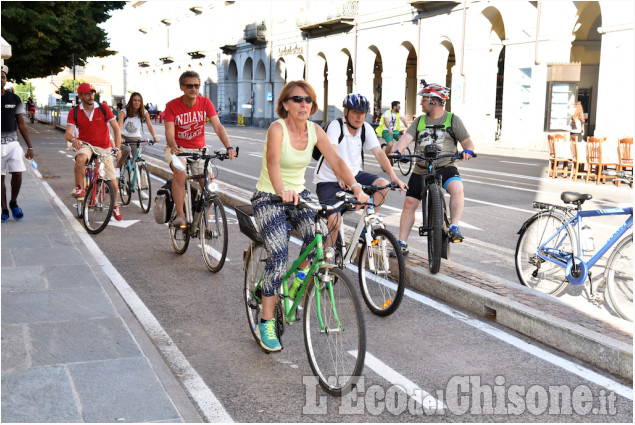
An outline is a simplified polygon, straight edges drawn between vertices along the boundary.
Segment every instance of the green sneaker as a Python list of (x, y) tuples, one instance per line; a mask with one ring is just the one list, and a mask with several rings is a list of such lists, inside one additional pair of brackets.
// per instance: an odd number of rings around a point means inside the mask
[(307, 273), (309, 269), (308, 267), (304, 269), (297, 269), (295, 275), (291, 288), (289, 290), (289, 296), (292, 300), (294, 299), (297, 292), (297, 291), (304, 281), (306, 277), (306, 273)]
[(276, 328), (275, 319), (271, 319), (264, 323), (260, 322), (257, 328), (260, 339), (260, 343), (262, 347), (269, 351), (280, 351), (282, 348), (277, 337), (276, 332)]

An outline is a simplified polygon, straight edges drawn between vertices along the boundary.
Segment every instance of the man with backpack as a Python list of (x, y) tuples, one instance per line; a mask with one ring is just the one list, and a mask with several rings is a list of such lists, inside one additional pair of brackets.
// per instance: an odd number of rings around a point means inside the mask
[[(449, 96), (449, 88), (436, 84), (425, 85), (418, 95), (422, 96), (421, 104), (423, 114), (415, 119), (406, 132), (398, 141), (395, 151), (395, 155), (399, 154), (415, 139), (415, 154), (423, 154), (423, 147), (434, 142), (441, 147), (441, 154), (457, 153), (457, 140), (461, 144), (463, 151), (463, 159), (469, 160), (473, 154), (474, 145), (464, 125), (459, 117), (445, 110), (445, 102)], [(463, 184), (454, 161), (449, 158), (443, 158), (438, 163), (443, 186), (450, 195), (450, 215), (451, 223), (449, 234), (451, 242), (460, 242), (464, 239), (458, 227), (464, 204)], [(422, 198), (422, 176), (427, 170), (417, 163), (409, 181), (400, 221), (399, 240), (403, 254), (408, 255), (407, 240), (415, 220), (415, 213), (418, 208)]]
[[(106, 153), (112, 148), (119, 150), (121, 143), (120, 131), (115, 117), (108, 106), (94, 101), (95, 90), (87, 83), (82, 83), (78, 88), (78, 95), (81, 103), (70, 110), (68, 116), (65, 136), (66, 140), (72, 144), (72, 148), (76, 151), (74, 172), (75, 176), (75, 188), (72, 194), (75, 198), (83, 199), (85, 195), (85, 190), (83, 186), (85, 178), (85, 166), (92, 156), (92, 150), (81, 143), (85, 142), (93, 146), (96, 151)], [(121, 221), (122, 215), (117, 202), (118, 187), (112, 157), (104, 159), (105, 176), (110, 179), (114, 187), (115, 203), (113, 214), (116, 220)], [(108, 127), (108, 123), (112, 127), (114, 138), (114, 145), (113, 147)], [(117, 150), (117, 161), (122, 153)], [(76, 128), (78, 132), (76, 137)]]
[[(362, 149), (366, 149), (372, 152), (382, 168), (386, 170), (392, 182), (397, 183), (401, 189), (407, 188), (406, 184), (398, 179), (386, 155), (382, 149), (375, 133), (371, 125), (364, 121), (369, 110), (369, 103), (366, 97), (358, 94), (348, 94), (343, 102), (344, 116), (329, 123), (326, 129), (326, 133), (338, 154), (346, 163), (357, 181), (363, 185), (386, 185), (389, 181), (361, 170), (363, 158)], [(347, 188), (344, 182), (336, 176), (330, 166), (323, 157), (319, 157), (314, 174), (314, 181), (320, 202), (332, 205), (338, 201), (334, 195), (339, 191)], [(333, 212), (328, 217), (328, 225), (329, 233), (326, 244), (327, 248), (333, 246), (341, 223), (341, 212)], [(378, 205), (382, 204), (389, 189), (384, 189), (375, 195), (374, 202)]]

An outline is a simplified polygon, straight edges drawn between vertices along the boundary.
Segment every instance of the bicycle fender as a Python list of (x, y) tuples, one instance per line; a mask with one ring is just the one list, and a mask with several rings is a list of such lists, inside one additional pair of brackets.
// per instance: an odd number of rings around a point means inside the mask
[(565, 215), (556, 210), (542, 210), (533, 215), (524, 222), (521, 227), (517, 233), (519, 235), (534, 221), (541, 216), (548, 213), (552, 213), (560, 216), (564, 223), (568, 220), (567, 219)]

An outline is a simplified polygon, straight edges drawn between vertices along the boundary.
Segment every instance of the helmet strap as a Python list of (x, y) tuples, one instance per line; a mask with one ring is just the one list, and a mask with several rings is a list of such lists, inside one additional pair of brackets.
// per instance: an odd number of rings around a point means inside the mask
[(348, 120), (348, 114), (350, 110), (347, 108), (346, 108), (344, 116), (345, 118), (346, 125), (350, 128), (355, 130), (356, 132), (359, 128), (360, 127), (355, 127), (350, 124)]

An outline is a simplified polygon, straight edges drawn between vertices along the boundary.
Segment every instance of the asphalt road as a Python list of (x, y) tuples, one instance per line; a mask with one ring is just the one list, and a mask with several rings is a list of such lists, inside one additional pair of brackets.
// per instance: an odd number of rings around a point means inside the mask
[[(265, 356), (254, 342), (248, 329), (242, 297), (243, 275), (242, 254), (249, 240), (239, 232), (235, 217), (229, 213), (229, 260), (217, 275), (206, 271), (196, 239), (186, 253), (180, 257), (172, 249), (167, 226), (155, 223), (152, 214), (143, 214), (135, 203), (123, 208), (124, 222), (111, 224), (100, 234), (93, 237), (100, 249), (146, 305), (232, 419), (241, 422), (530, 422), (626, 422), (632, 419), (632, 389), (528, 339), (409, 291), (397, 313), (387, 318), (375, 317), (363, 306), (367, 332), (367, 358), (359, 393), (339, 400), (329, 396), (311, 384), (311, 371), (307, 361), (300, 324), (287, 327), (282, 353)], [(463, 220), (464, 243), (453, 247), (451, 259), (514, 281), (513, 254), (518, 228), (531, 214), (531, 202), (538, 197), (546, 201), (556, 201), (561, 190), (572, 185), (580, 190), (596, 187), (543, 178), (546, 161), (481, 154), (461, 169), (467, 199)], [(40, 172), (66, 206), (73, 212), (72, 183), (73, 160), (65, 148), (63, 133), (38, 123), (30, 126)], [(252, 191), (260, 169), (265, 130), (228, 127), (233, 145), (241, 148), (238, 161), (218, 163), (219, 179)], [(599, 205), (630, 201), (630, 189), (602, 187), (593, 194)], [(396, 232), (402, 198), (393, 192), (383, 213)], [(432, 395), (431, 405), (445, 407), (432, 414), (405, 394), (417, 395), (420, 389)], [(145, 153), (162, 158), (162, 144)], [(425, 248), (414, 233), (410, 244)], [(213, 132), (207, 144), (221, 146)], [(153, 193), (162, 183), (153, 180)], [(174, 370), (178, 378), (186, 372)], [(162, 126), (156, 125), (162, 137)]]

